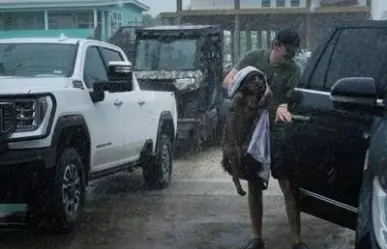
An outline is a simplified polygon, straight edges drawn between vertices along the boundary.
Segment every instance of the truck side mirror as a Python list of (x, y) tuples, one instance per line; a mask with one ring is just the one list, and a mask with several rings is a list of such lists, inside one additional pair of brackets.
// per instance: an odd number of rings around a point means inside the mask
[(108, 81), (95, 82), (93, 85), (93, 90), (91, 93), (91, 97), (94, 102), (98, 102), (103, 101), (105, 96), (104, 93), (105, 91), (112, 92), (125, 92), (133, 90), (133, 78), (132, 65), (130, 62), (120, 61), (113, 61), (109, 62), (107, 71), (108, 75)]
[(132, 84), (133, 78), (133, 74), (132, 65), (130, 62), (124, 61), (110, 61), (108, 65), (108, 71), (107, 69), (108, 77), (109, 81), (124, 81), (128, 80), (130, 84)]

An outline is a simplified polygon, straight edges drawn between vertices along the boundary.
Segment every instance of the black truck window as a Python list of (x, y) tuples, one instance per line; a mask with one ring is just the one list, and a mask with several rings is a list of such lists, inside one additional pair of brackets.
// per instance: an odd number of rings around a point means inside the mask
[(94, 83), (98, 81), (108, 81), (108, 79), (107, 72), (100, 54), (97, 48), (98, 47), (90, 47), (88, 48), (87, 49), (86, 56), (84, 68), (84, 81), (88, 88), (92, 88)]
[(386, 29), (378, 28), (350, 28), (346, 29), (342, 29), (341, 31), (330, 62), (324, 88), (328, 92), (336, 81), (345, 77), (372, 77), (374, 78), (380, 93), (380, 95), (385, 95), (382, 92), (387, 82), (382, 82), (383, 74), (387, 73), (385, 69), (385, 56), (387, 49), (387, 33)]
[(319, 58), (317, 63), (316, 63), (311, 76), (309, 79), (307, 88), (315, 90), (318, 90), (323, 91), (324, 89), (324, 85), (326, 77), (327, 70), (337, 39), (338, 35), (337, 31), (329, 41), (322, 53), (321, 57)]
[(104, 61), (107, 66), (111, 61), (124, 61), (123, 57), (121, 56), (120, 52), (110, 49), (102, 47), (99, 48)]

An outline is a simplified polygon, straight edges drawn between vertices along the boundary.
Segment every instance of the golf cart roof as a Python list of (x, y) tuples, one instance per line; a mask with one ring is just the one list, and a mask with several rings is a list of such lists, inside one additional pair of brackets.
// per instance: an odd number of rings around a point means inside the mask
[(216, 33), (221, 32), (221, 30), (219, 26), (215, 25), (165, 25), (161, 26), (156, 26), (152, 27), (140, 28), (136, 30), (137, 34), (143, 34), (145, 35), (150, 34), (155, 35), (156, 33), (161, 34), (172, 34), (170, 35), (177, 34), (186, 34), (207, 33)]

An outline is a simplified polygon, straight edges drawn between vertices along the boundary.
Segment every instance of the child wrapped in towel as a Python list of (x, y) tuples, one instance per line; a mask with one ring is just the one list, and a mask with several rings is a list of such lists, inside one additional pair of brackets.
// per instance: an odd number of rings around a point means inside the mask
[(267, 83), (266, 76), (259, 70), (250, 66), (239, 71), (229, 89), (229, 94), (232, 100), (224, 130), (223, 139), (223, 155), (221, 164), (225, 171), (229, 173), (232, 177), (238, 194), (242, 196), (246, 194), (240, 183), (240, 179), (249, 180), (260, 180), (266, 189), (265, 177), (262, 178), (261, 174), (264, 170), (265, 161), (262, 160), (266, 158), (270, 161), (270, 156), (263, 158), (256, 155), (262, 153), (262, 149), (254, 149), (262, 146), (267, 146), (267, 144), (252, 138), (256, 138), (258, 133), (262, 132), (262, 121), (267, 119), (261, 119), (261, 115), (267, 115), (266, 107), (271, 96), (271, 92)]

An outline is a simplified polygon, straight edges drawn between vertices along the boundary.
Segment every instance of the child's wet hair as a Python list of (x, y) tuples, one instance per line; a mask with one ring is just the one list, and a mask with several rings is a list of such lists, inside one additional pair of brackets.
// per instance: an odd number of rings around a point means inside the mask
[(244, 94), (248, 94), (252, 93), (248, 90), (247, 84), (251, 82), (253, 82), (257, 84), (262, 84), (262, 87), (265, 88), (266, 88), (265, 80), (264, 75), (260, 73), (254, 72), (246, 77), (243, 81), (243, 85), (241, 88), (242, 93)]
[(247, 77), (246, 76), (246, 81), (249, 82), (264, 83), (264, 75), (260, 73), (255, 73), (253, 74), (252, 74)]

